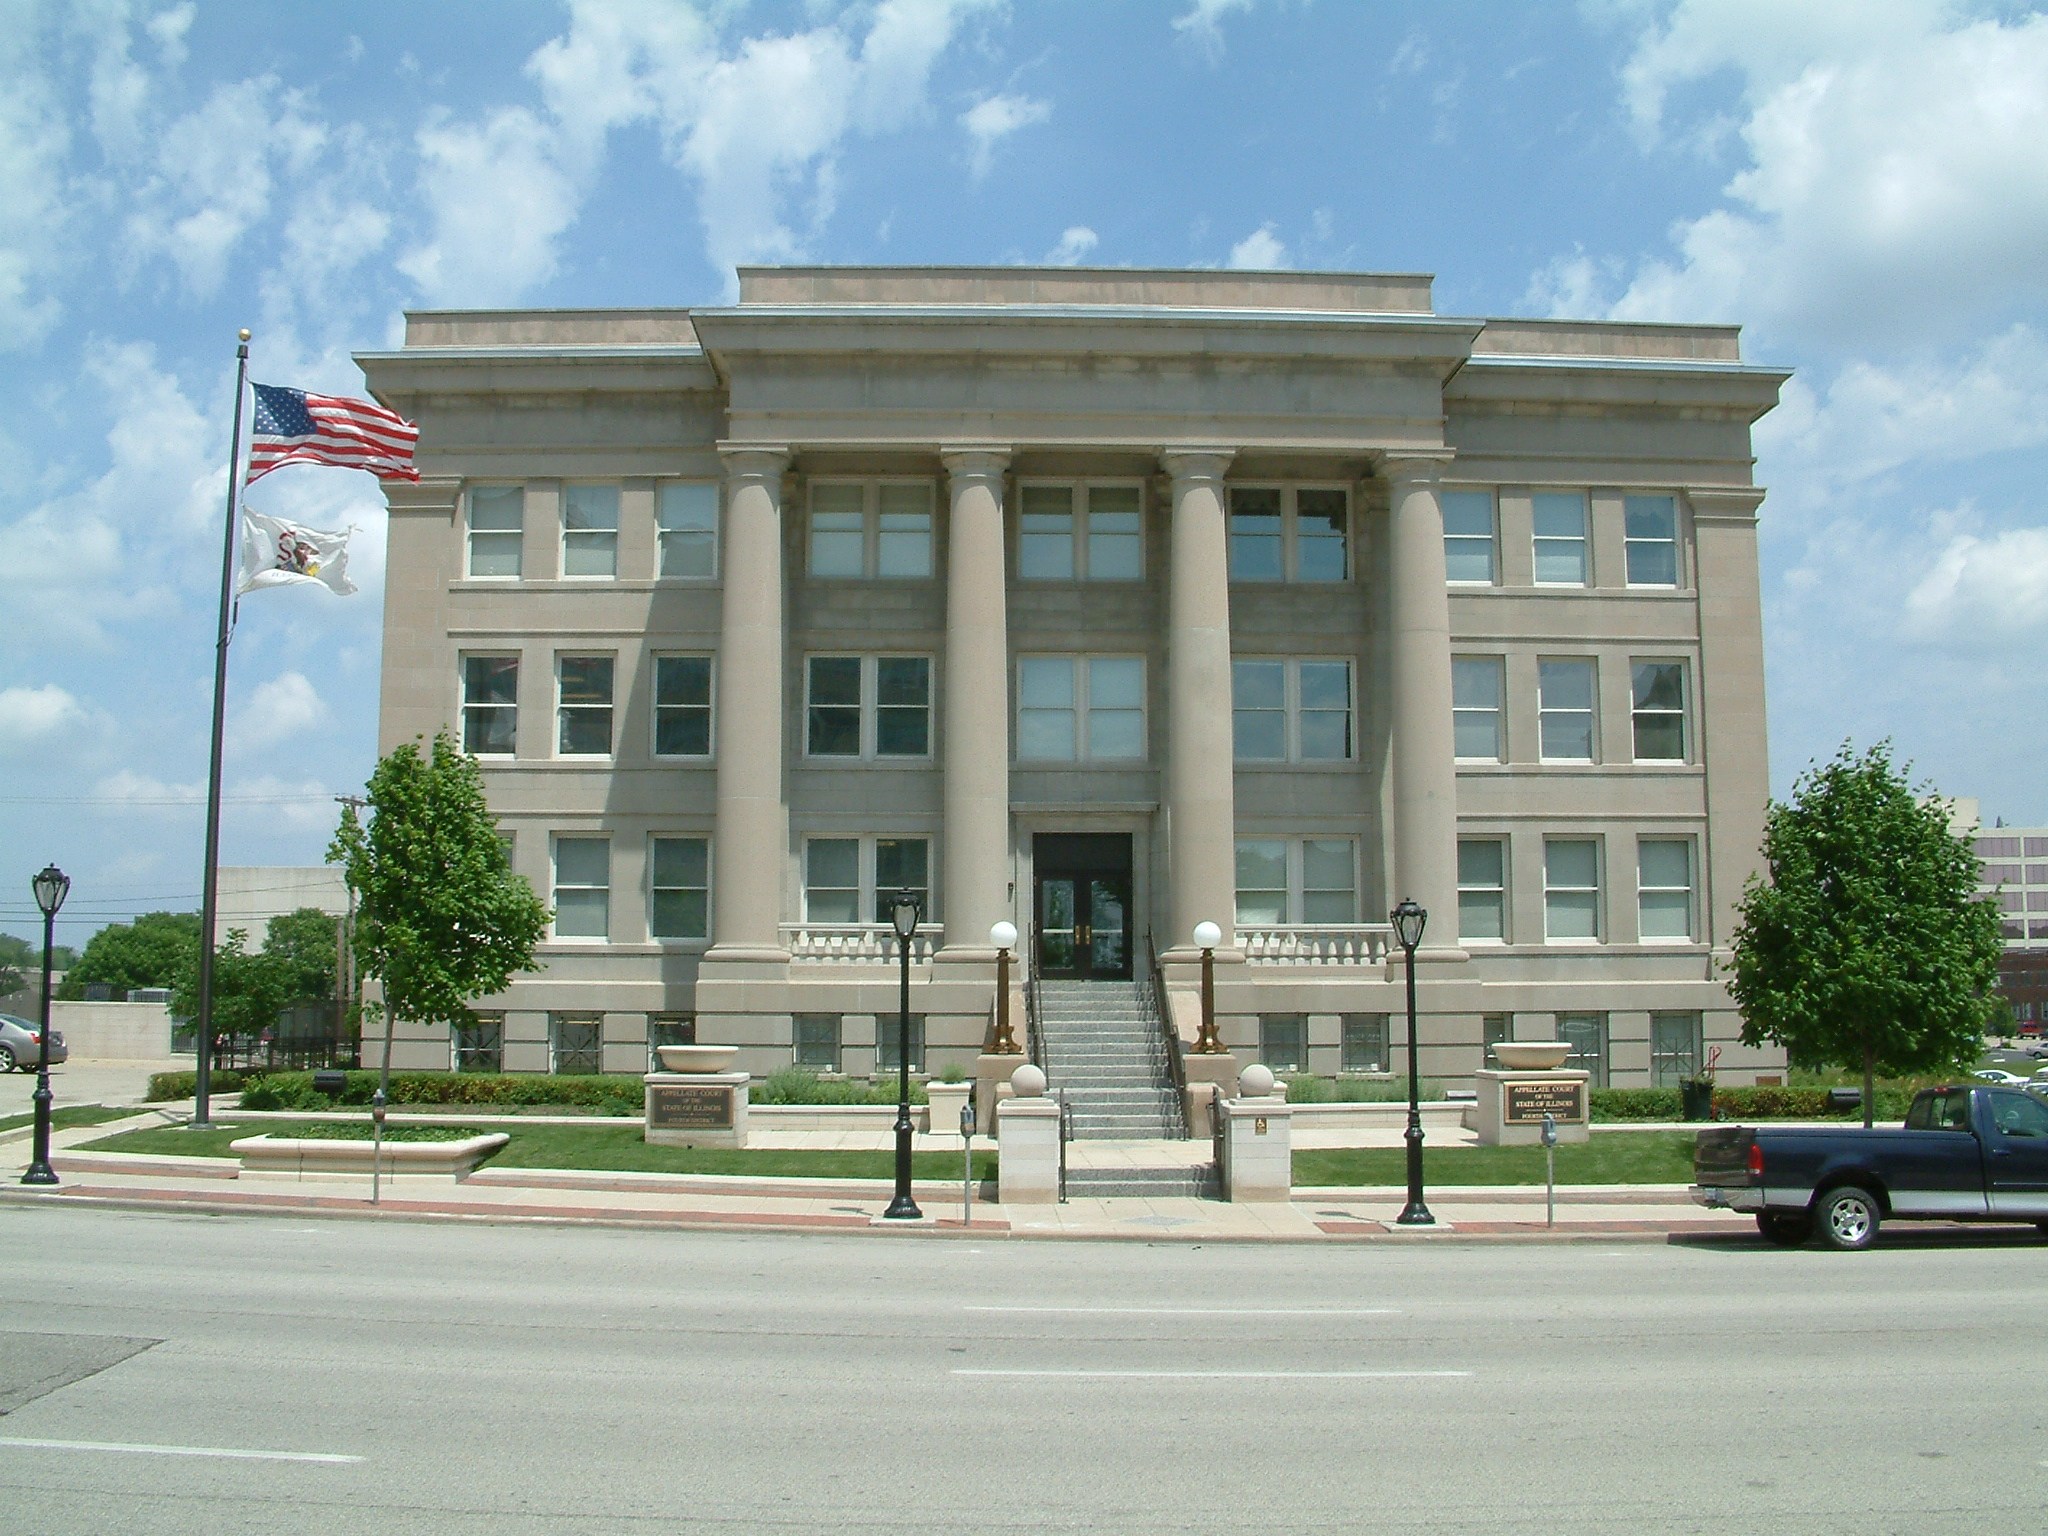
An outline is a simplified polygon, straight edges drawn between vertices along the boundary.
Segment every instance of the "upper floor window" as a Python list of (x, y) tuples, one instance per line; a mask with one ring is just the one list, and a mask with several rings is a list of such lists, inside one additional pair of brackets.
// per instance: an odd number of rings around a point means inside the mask
[(1506, 841), (1498, 838), (1459, 839), (1457, 846), (1457, 865), (1459, 912), (1459, 937), (1461, 941), (1504, 941), (1507, 937)]
[(1349, 578), (1348, 550), (1349, 496), (1342, 488), (1299, 486), (1232, 486), (1228, 488), (1228, 558), (1230, 579), (1241, 582), (1343, 582)]
[(462, 658), (462, 732), (463, 750), (473, 755), (513, 755), (516, 741), (516, 695), (519, 662), (517, 656), (466, 656)]
[(1688, 839), (1640, 838), (1638, 842), (1639, 938), (1645, 941), (1690, 941), (1693, 936), (1692, 842)]
[(657, 756), (708, 756), (711, 749), (711, 657), (671, 655), (655, 657), (654, 712), (654, 751)]
[(523, 486), (474, 486), (468, 490), (468, 532), (467, 573), (472, 578), (518, 578), (522, 573), (522, 553), (525, 492)]
[(1232, 670), (1234, 756), (1241, 761), (1348, 761), (1353, 751), (1351, 669), (1349, 660), (1302, 659), (1234, 660)]
[(890, 899), (900, 891), (911, 890), (923, 901), (926, 921), (937, 920), (931, 905), (929, 841), (920, 837), (873, 836), (810, 838), (804, 848), (804, 915), (807, 922), (830, 923), (888, 922)]
[(700, 940), (709, 937), (709, 843), (705, 837), (656, 837), (651, 840), (649, 911), (649, 934), (654, 940)]
[(1142, 575), (1141, 487), (1127, 484), (1062, 484), (1026, 483), (1021, 487), (1018, 574), (1021, 579), (1138, 580)]
[(1239, 838), (1236, 843), (1236, 921), (1239, 926), (1299, 924), (1316, 925), (1347, 925), (1357, 922), (1357, 846), (1355, 840), (1342, 838), (1303, 838), (1289, 839)]
[(614, 658), (610, 656), (557, 655), (558, 698), (558, 755), (609, 755), (612, 750), (612, 727)]
[(557, 836), (554, 848), (554, 937), (606, 939), (609, 931), (609, 840), (603, 837)]
[(1636, 761), (1684, 761), (1686, 757), (1685, 668), (1677, 661), (1633, 661), (1632, 666), (1632, 717), (1633, 755)]
[(1135, 657), (1024, 656), (1019, 659), (1018, 684), (1017, 758), (1021, 761), (1134, 760), (1144, 757), (1145, 680), (1143, 659)]
[(1596, 756), (1596, 665), (1592, 658), (1545, 658), (1539, 660), (1539, 716), (1540, 756), (1547, 761), (1594, 761)]
[(1464, 490), (1443, 492), (1441, 507), (1445, 532), (1445, 558), (1447, 578), (1451, 583), (1489, 585), (1496, 581), (1496, 513), (1493, 492)]
[(931, 663), (928, 657), (813, 656), (808, 660), (806, 699), (806, 753), (813, 757), (859, 758), (928, 757), (931, 749)]
[(720, 488), (716, 482), (683, 481), (662, 483), (657, 489), (656, 514), (659, 543), (659, 572), (662, 577), (699, 579), (715, 577)]
[(1589, 581), (1587, 503), (1583, 493), (1536, 492), (1533, 497), (1534, 579), (1539, 584), (1585, 586)]
[(1669, 495), (1647, 496), (1630, 495), (1624, 498), (1626, 582), (1632, 586), (1677, 586), (1679, 582), (1676, 499)]
[(1452, 699), (1454, 723), (1454, 754), (1458, 760), (1497, 762), (1504, 760), (1503, 698), (1504, 688), (1504, 658), (1494, 657), (1454, 657)]
[(616, 485), (588, 484), (565, 484), (562, 488), (562, 511), (563, 533), (562, 570), (564, 577), (616, 577), (619, 517), (619, 491)]
[(933, 572), (933, 486), (930, 481), (816, 481), (810, 488), (809, 574), (816, 578), (928, 578)]

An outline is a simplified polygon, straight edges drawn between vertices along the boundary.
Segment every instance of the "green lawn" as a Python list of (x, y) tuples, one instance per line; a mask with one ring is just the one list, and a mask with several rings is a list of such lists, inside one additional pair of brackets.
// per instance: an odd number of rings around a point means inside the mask
[[(1695, 1138), (1692, 1132), (1602, 1132), (1584, 1144), (1560, 1145), (1556, 1150), (1557, 1183), (1574, 1185), (1691, 1183)], [(1539, 1146), (1425, 1148), (1425, 1176), (1430, 1186), (1543, 1184), (1545, 1151)], [(1402, 1186), (1406, 1180), (1405, 1148), (1367, 1148), (1363, 1149), (1299, 1149), (1293, 1153), (1293, 1181), (1298, 1186), (1343, 1185)]]
[[(645, 1143), (637, 1126), (538, 1126), (502, 1127), (512, 1138), (488, 1166), (596, 1171), (631, 1171), (796, 1177), (886, 1179), (894, 1175), (894, 1151), (819, 1151), (669, 1147)], [(92, 1142), (79, 1150), (229, 1158), (231, 1141), (261, 1132), (285, 1139), (311, 1130), (332, 1135), (334, 1122), (275, 1122), (222, 1124), (201, 1132), (172, 1126), (131, 1131)], [(925, 1152), (914, 1155), (913, 1172), (918, 1179), (940, 1181), (960, 1178), (963, 1159), (951, 1152)], [(973, 1168), (977, 1181), (994, 1178), (997, 1160), (992, 1150), (976, 1151)]]
[[(114, 1108), (96, 1105), (71, 1105), (53, 1108), (51, 1118), (52, 1129), (90, 1126), (130, 1117), (143, 1111), (133, 1108)], [(0, 1118), (0, 1132), (32, 1124), (35, 1116), (32, 1111)]]

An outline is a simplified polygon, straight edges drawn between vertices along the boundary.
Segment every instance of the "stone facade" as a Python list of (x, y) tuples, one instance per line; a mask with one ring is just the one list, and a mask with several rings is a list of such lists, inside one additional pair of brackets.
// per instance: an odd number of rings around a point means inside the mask
[[(469, 1050), (513, 1070), (643, 1070), (650, 1029), (741, 1046), (740, 1066), (871, 1070), (896, 1008), (896, 956), (879, 903), (898, 885), (925, 895), (913, 983), (926, 1069), (972, 1068), (990, 1022), (993, 922), (1013, 920), (1050, 969), (1116, 974), (1158, 958), (1180, 1018), (1197, 969), (1193, 925), (1215, 921), (1222, 1040), (1239, 1056), (1324, 1072), (1405, 1070), (1404, 993), (1384, 914), (1410, 895), (1431, 914), (1418, 962), (1423, 1073), (1469, 1079), (1491, 1038), (1571, 1036), (1596, 1082), (1647, 1083), (1717, 1042), (1725, 1081), (1783, 1069), (1780, 1057), (1743, 1051), (1719, 969), (1761, 831), (1767, 788), (1752, 429), (1788, 375), (1741, 361), (1734, 328), (1437, 316), (1426, 276), (1152, 271), (771, 268), (743, 270), (737, 305), (689, 310), (413, 313), (402, 348), (359, 356), (375, 396), (421, 424), (419, 485), (392, 485), (380, 748), (452, 728), (477, 751), (516, 866), (559, 911), (542, 967), (491, 1002)], [(401, 1065), (448, 1065), (452, 1043), (402, 1034)]]

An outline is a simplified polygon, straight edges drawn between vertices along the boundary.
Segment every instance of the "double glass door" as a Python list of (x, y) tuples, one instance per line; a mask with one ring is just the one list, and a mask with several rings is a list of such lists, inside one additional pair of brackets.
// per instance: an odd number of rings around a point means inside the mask
[(1128, 834), (1065, 834), (1038, 836), (1034, 843), (1038, 960), (1042, 977), (1127, 979), (1132, 975), (1131, 908), (1131, 846)]

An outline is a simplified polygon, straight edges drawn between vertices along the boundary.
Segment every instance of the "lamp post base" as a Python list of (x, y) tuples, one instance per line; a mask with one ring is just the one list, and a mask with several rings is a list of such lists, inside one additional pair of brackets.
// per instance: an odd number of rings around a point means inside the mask
[(912, 1171), (912, 1129), (906, 1106), (901, 1109), (896, 1127), (896, 1175), (893, 1199), (883, 1214), (885, 1219), (921, 1219), (922, 1214), (911, 1193)]
[(46, 1069), (40, 1075), (39, 1085), (32, 1095), (34, 1107), (33, 1157), (20, 1183), (33, 1186), (53, 1186), (59, 1183), (50, 1161), (51, 1109), (53, 1097)]
[(1397, 1224), (1407, 1226), (1435, 1224), (1435, 1218), (1425, 1205), (1419, 1202), (1410, 1202), (1397, 1218)]

